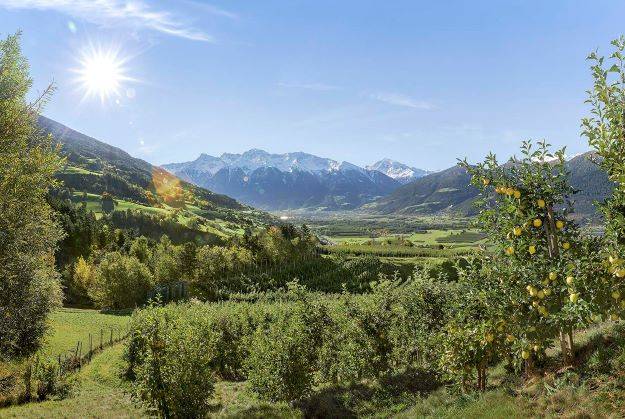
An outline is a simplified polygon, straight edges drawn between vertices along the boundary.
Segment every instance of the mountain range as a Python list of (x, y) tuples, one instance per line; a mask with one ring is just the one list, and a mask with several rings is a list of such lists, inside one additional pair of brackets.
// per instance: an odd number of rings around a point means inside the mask
[[(361, 210), (371, 213), (382, 214), (424, 215), (440, 213), (450, 213), (470, 216), (475, 214), (475, 209), (472, 205), (480, 192), (470, 184), (470, 176), (467, 171), (459, 166), (455, 166), (445, 170), (422, 177), (397, 189), (388, 195), (368, 204), (362, 206)], [(566, 167), (569, 172), (571, 185), (577, 192), (572, 198), (576, 217), (583, 219), (592, 219), (598, 216), (595, 202), (600, 202), (610, 195), (613, 186), (605, 174), (596, 163), (597, 156), (590, 151), (572, 158), (566, 162)]]
[[(117, 200), (117, 209), (134, 209), (176, 218), (199, 231), (224, 238), (242, 226), (262, 223), (270, 218), (267, 214), (253, 209), (245, 204), (268, 209), (298, 209), (302, 208), (355, 210), (380, 215), (419, 215), (448, 214), (473, 215), (475, 210), (472, 204), (478, 195), (478, 190), (469, 185), (469, 174), (458, 165), (432, 174), (388, 159), (363, 168), (347, 162), (339, 162), (305, 153), (271, 154), (261, 150), (251, 150), (241, 154), (223, 154), (220, 158), (202, 154), (196, 161), (165, 165), (167, 171), (131, 156), (122, 150), (90, 137), (42, 116), (38, 121), (42, 131), (52, 134), (62, 147), (62, 153), (66, 158), (65, 167), (57, 175), (75, 202), (85, 202), (90, 210), (101, 211), (101, 195), (107, 192)], [(566, 162), (571, 184), (579, 192), (573, 197), (577, 217), (591, 219), (597, 216), (595, 202), (605, 200), (614, 187), (595, 162), (598, 158), (590, 152), (574, 157)]]
[[(59, 193), (66, 198), (83, 205), (98, 215), (104, 212), (103, 199), (105, 195), (112, 196), (114, 209), (118, 211), (136, 210), (146, 215), (163, 217), (173, 223), (180, 236), (184, 235), (212, 242), (232, 236), (243, 228), (263, 224), (274, 219), (270, 215), (247, 206), (226, 195), (218, 194), (184, 181), (164, 170), (145, 161), (131, 156), (122, 150), (81, 133), (46, 117), (40, 115), (38, 124), (42, 132), (50, 134), (61, 147), (61, 153), (65, 158), (64, 167), (55, 175), (62, 183)], [(163, 232), (157, 228), (153, 232), (158, 239)]]
[(381, 160), (364, 168), (348, 162), (341, 162), (301, 152), (273, 154), (257, 149), (253, 149), (240, 154), (223, 153), (219, 158), (202, 153), (195, 161), (167, 164), (162, 167), (179, 177), (190, 182), (217, 192), (231, 196), (244, 203), (263, 209), (274, 210), (297, 209), (301, 208), (335, 210), (351, 210), (389, 194), (399, 187), (423, 176), (427, 175), (427, 171), (410, 167), (404, 164), (388, 159)]

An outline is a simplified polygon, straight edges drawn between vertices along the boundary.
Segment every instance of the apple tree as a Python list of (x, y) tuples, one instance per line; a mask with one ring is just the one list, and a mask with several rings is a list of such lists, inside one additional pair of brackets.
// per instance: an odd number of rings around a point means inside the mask
[(511, 353), (525, 360), (526, 368), (531, 369), (534, 361), (542, 356), (554, 337), (559, 337), (564, 363), (569, 365), (573, 359), (573, 330), (590, 322), (596, 303), (596, 279), (587, 274), (586, 265), (580, 263), (583, 240), (576, 224), (571, 220), (573, 188), (569, 184), (563, 149), (551, 154), (549, 144), (543, 141), (534, 146), (532, 142), (527, 141), (522, 144), (520, 158), (515, 157), (502, 166), (491, 153), (485, 161), (474, 166), (465, 160), (460, 163), (472, 176), (472, 183), (482, 190), (481, 199), (477, 202), (480, 209), (477, 225), (488, 234), (489, 247), (492, 251), (490, 274), (501, 284), (500, 313), (507, 321), (505, 331)]
[(625, 36), (612, 41), (613, 51), (607, 59), (596, 52), (591, 53), (587, 58), (591, 63), (591, 73), (594, 81), (593, 86), (588, 92), (587, 102), (590, 106), (590, 115), (582, 120), (582, 135), (586, 137), (590, 146), (596, 151), (597, 161), (614, 184), (612, 195), (600, 206), (606, 223), (605, 235), (607, 244), (604, 256), (604, 261), (608, 274), (604, 281), (604, 288), (602, 301), (605, 315), (616, 321), (625, 314), (625, 142)]

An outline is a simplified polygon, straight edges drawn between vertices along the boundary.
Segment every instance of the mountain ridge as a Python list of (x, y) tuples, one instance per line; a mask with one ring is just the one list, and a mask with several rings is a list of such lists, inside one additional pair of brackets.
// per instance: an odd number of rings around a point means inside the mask
[(303, 152), (296, 152), (273, 154), (261, 149), (256, 148), (240, 153), (223, 153), (219, 158), (203, 153), (195, 160), (187, 162), (166, 164), (161, 167), (190, 182), (233, 197), (255, 207), (272, 210), (308, 208), (334, 210), (354, 209), (389, 193), (403, 184), (409, 176), (418, 176), (425, 172), (387, 159), (384, 169), (391, 169), (388, 174), (381, 170), (362, 167), (346, 161), (341, 162)]
[[(470, 175), (460, 166), (456, 165), (442, 171), (429, 174), (402, 186), (386, 196), (364, 205), (360, 209), (365, 212), (388, 215), (428, 215), (440, 213), (451, 213), (470, 216), (475, 214), (473, 203), (479, 194), (478, 189), (470, 185)], [(607, 176), (593, 160), (597, 158), (595, 153), (590, 151), (575, 156), (566, 161), (566, 167), (569, 172), (571, 185), (577, 192), (573, 197), (576, 217), (580, 218), (593, 219), (599, 216), (595, 202), (601, 202), (609, 196), (613, 187)]]
[[(105, 197), (111, 200), (110, 214), (131, 209), (153, 217), (161, 217), (179, 225), (178, 229), (186, 235), (212, 241), (237, 234), (242, 229), (271, 221), (272, 217), (243, 204), (228, 196), (199, 187), (176, 177), (168, 172), (143, 160), (134, 157), (125, 151), (82, 133), (44, 116), (39, 116), (38, 124), (42, 133), (50, 134), (61, 148), (60, 152), (65, 158), (64, 167), (55, 175), (62, 183), (57, 193), (64, 199), (68, 199), (77, 204), (85, 205), (90, 210), (100, 214), (107, 212), (104, 205)], [(158, 226), (159, 221), (155, 220), (151, 225)], [(123, 217), (117, 213), (117, 218)]]

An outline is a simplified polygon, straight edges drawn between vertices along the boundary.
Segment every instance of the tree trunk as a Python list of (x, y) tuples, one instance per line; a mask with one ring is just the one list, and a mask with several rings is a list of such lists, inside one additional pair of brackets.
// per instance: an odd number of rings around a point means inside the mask
[(534, 357), (535, 356), (531, 355), (530, 356), (526, 361), (525, 359), (525, 372), (526, 378), (530, 378), (534, 373), (535, 372), (534, 367)]

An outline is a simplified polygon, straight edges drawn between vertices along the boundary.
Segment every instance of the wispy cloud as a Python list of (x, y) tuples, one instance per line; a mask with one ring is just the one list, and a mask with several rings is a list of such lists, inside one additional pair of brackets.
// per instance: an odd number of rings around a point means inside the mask
[(306, 90), (323, 91), (332, 91), (341, 90), (341, 88), (337, 86), (321, 83), (286, 83), (280, 82), (282, 83), (278, 83), (278, 86), (287, 88), (302, 89)]
[(195, 7), (207, 13), (212, 15), (224, 17), (235, 20), (239, 19), (239, 15), (233, 12), (220, 8), (216, 6), (197, 1), (193, 0), (183, 0), (183, 2)]
[(0, 0), (0, 6), (11, 9), (25, 9), (54, 10), (76, 18), (83, 19), (92, 23), (105, 26), (123, 24), (138, 29), (145, 29), (157, 31), (165, 34), (191, 40), (207, 42), (214, 42), (214, 38), (202, 31), (186, 23), (179, 17), (168, 11), (156, 9), (142, 0)]
[(429, 110), (433, 109), (434, 107), (431, 103), (424, 101), (418, 100), (407, 95), (396, 93), (373, 93), (368, 95), (371, 98), (388, 104), (416, 109)]

